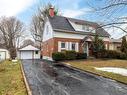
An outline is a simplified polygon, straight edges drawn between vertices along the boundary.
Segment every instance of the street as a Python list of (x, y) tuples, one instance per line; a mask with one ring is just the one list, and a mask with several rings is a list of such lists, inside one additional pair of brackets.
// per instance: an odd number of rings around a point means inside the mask
[(33, 95), (127, 95), (127, 85), (122, 84), (117, 82), (116, 81), (101, 77), (85, 72), (81, 72), (71, 69), (67, 67), (58, 65), (54, 65), (50, 62), (45, 61), (41, 60), (22, 60), (22, 63), (24, 68), (25, 74), (29, 84), (32, 91)]

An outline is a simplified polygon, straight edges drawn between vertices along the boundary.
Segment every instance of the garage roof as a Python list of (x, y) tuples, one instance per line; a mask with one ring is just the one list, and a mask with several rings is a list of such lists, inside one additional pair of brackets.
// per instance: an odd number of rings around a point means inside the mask
[(36, 50), (39, 51), (39, 49), (31, 45), (29, 45), (20, 49), (19, 48), (20, 51), (27, 50), (25, 51), (30, 50), (34, 50), (32, 51)]

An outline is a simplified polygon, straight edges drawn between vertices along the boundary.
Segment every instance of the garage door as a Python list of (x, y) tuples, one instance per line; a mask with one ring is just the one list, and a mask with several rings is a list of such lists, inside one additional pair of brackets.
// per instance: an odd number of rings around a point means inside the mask
[(32, 57), (33, 54), (32, 51), (21, 51), (21, 59), (32, 59), (33, 55)]
[(0, 51), (0, 60), (5, 60), (6, 58), (6, 52), (4, 51)]

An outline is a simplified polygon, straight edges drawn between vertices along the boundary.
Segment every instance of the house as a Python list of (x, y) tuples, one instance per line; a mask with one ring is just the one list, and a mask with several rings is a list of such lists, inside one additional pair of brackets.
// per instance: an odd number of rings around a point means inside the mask
[(121, 43), (122, 43), (122, 39), (110, 39), (109, 48), (109, 50), (113, 50), (120, 51)]
[(4, 48), (0, 48), (0, 61), (3, 60), (9, 59), (10, 57), (10, 55), (8, 50)]
[(17, 55), (18, 59), (40, 59), (40, 49), (36, 47), (31, 45), (26, 45), (28, 46), (23, 47), (19, 49), (18, 48)]
[[(52, 59), (52, 53), (55, 52), (61, 52), (65, 50), (75, 50), (77, 52), (82, 52), (87, 53), (87, 56), (92, 56), (93, 54), (92, 45), (91, 41), (93, 40), (95, 34), (98, 34), (100, 38), (104, 41), (106, 49), (110, 48), (109, 47), (110, 35), (102, 28), (97, 28), (100, 26), (96, 23), (87, 21), (71, 18), (60, 16), (55, 16), (54, 14), (54, 10), (55, 9), (51, 8), (49, 10), (49, 17), (48, 15), (45, 19), (45, 22), (43, 34), (43, 44), (42, 42), (43, 52), (42, 50), (43, 59), (53, 60)], [(82, 43), (82, 40), (85, 40), (85, 43)]]

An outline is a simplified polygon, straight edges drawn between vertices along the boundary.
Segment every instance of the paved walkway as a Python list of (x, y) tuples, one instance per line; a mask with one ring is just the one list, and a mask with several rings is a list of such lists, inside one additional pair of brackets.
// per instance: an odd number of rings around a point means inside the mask
[(50, 63), (45, 61), (39, 60), (33, 60), (35, 61), (29, 60), (24, 60), (22, 61), (26, 76), (32, 90), (33, 94), (34, 95), (127, 95), (127, 85), (122, 84), (109, 79), (104, 78), (94, 75), (87, 73), (83, 73), (70, 69), (66, 67), (60, 66), (54, 66)]

